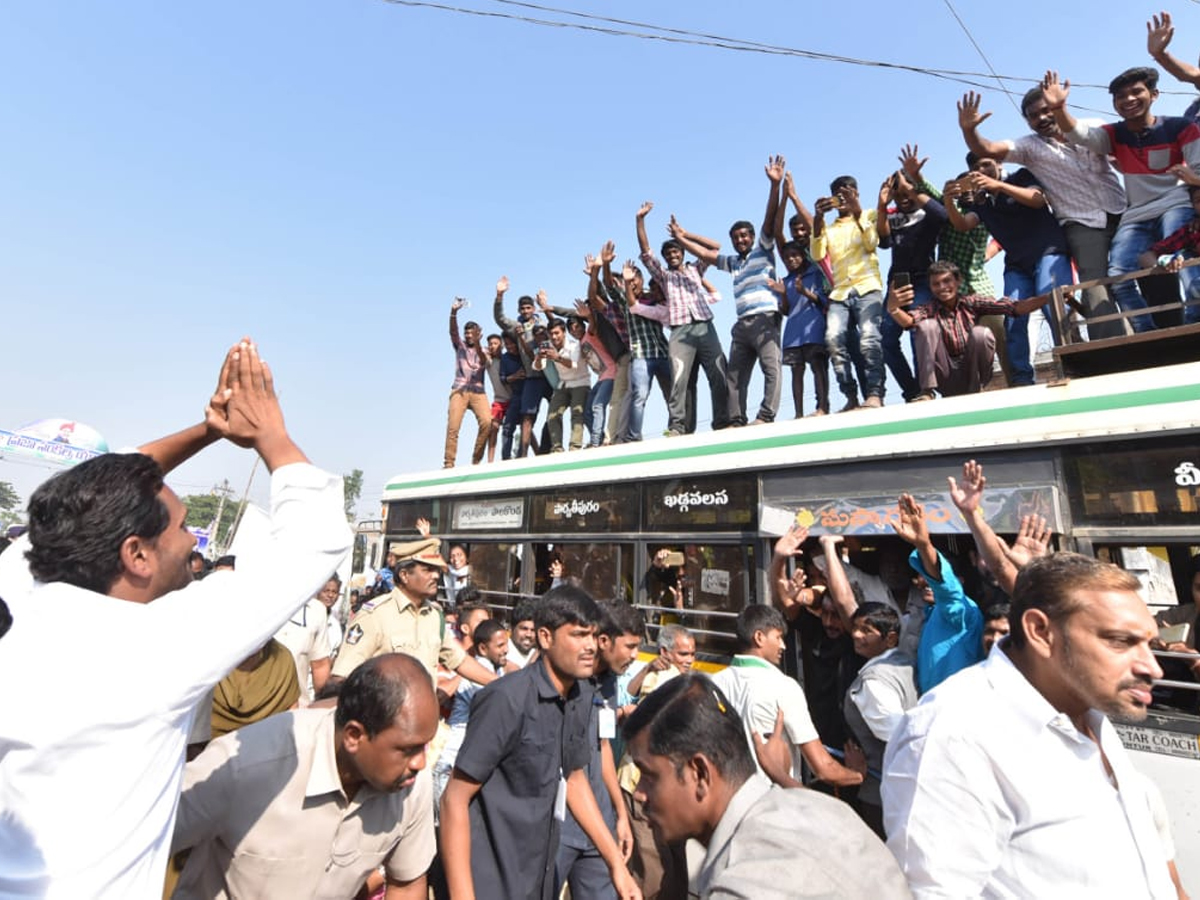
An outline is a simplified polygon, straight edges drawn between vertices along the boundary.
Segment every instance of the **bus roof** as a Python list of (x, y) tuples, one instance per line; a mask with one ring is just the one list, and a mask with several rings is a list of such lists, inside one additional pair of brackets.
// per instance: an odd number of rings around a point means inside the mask
[(766, 427), (749, 427), (482, 465), (395, 476), (385, 485), (383, 501), (441, 496), (488, 495), (546, 487), (823, 464), (852, 460), (879, 459), (1076, 442), (1191, 431), (1200, 427), (1200, 362), (1083, 378), (865, 411), (782, 422)]

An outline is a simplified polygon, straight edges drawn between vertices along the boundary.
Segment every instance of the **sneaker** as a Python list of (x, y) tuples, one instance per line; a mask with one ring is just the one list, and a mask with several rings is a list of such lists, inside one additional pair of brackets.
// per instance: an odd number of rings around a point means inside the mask
[(883, 402), (881, 397), (873, 395), (866, 398), (863, 404), (863, 408), (879, 408), (883, 406)]

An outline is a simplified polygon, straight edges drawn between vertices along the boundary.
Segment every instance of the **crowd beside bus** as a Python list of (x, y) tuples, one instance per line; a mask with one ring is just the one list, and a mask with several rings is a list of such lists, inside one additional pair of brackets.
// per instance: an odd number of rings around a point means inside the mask
[[(1150, 314), (1137, 280), (1086, 286), (1069, 304), (1082, 315), (1089, 339), (1118, 339), (1172, 322), (1200, 323), (1200, 269), (1182, 266), (1200, 247), (1200, 110), (1195, 103), (1181, 116), (1157, 115), (1159, 70), (1141, 65), (1122, 72), (1108, 85), (1120, 122), (1078, 119), (1069, 111), (1069, 84), (1052, 71), (1020, 101), (1030, 132), (1013, 139), (991, 139), (980, 130), (988, 116), (977, 93), (967, 93), (957, 105), (968, 169), (935, 185), (916, 146), (902, 148), (899, 168), (885, 176), (876, 196), (850, 175), (838, 175), (809, 211), (782, 156), (767, 160), (768, 198), (760, 224), (738, 219), (728, 230), (732, 251), (668, 218), (668, 239), (655, 249), (646, 225), (655, 204), (646, 201), (634, 217), (639, 257), (618, 265), (614, 241), (585, 258), (586, 298), (564, 307), (550, 305), (543, 291), (518, 297), (515, 318), (504, 308), (508, 279), (497, 282), (493, 318), (500, 331), (486, 335), (477, 321), (459, 328), (460, 298), (452, 304), (449, 328), (457, 363), (450, 394), (444, 466), (455, 466), (460, 425), (468, 408), (479, 426), (471, 462), (508, 458), (642, 440), (646, 405), (656, 384), (666, 404), (668, 437), (695, 432), (697, 379), (702, 369), (710, 395), (714, 430), (779, 420), (784, 385), (790, 383), (795, 417), (883, 406), (888, 371), (908, 403), (979, 392), (990, 383), (998, 361), (1008, 386), (1034, 384), (1029, 317), (1041, 311), (1056, 342), (1063, 340), (1048, 302), (1053, 289), (1151, 268), (1162, 274), (1178, 273), (1179, 286), (1166, 288), (1167, 303), (1183, 294), (1183, 314)], [(1148, 23), (1148, 52), (1174, 77), (1200, 86), (1200, 70), (1169, 54), (1174, 24), (1165, 12)], [(712, 268), (730, 275), (737, 318), (727, 342), (715, 330), (711, 306), (722, 298), (706, 275)], [(1004, 253), (1003, 296), (998, 296), (984, 263)], [(754, 366), (762, 372), (763, 395), (755, 410), (747, 395)], [(886, 275), (878, 262), (882, 249), (891, 250)], [(831, 404), (830, 370), (842, 404)], [(806, 375), (814, 396), (805, 399)]]
[[(202, 422), (125, 454), (106, 454), (49, 479), (30, 498), (28, 531), (0, 556), (0, 596), (5, 597), (0, 674), (10, 685), (36, 671), (37, 690), (6, 692), (0, 727), (0, 889), (18, 896), (146, 896), (549, 897), (716, 897), (1053, 895), (1069, 888), (1119, 896), (1183, 897), (1160, 797), (1133, 768), (1109, 718), (1143, 720), (1163, 672), (1151, 651), (1158, 633), (1133, 576), (1108, 563), (1051, 549), (1043, 520), (1027, 515), (1011, 544), (993, 533), (981, 513), (986, 482), (981, 466), (969, 460), (949, 491), (974, 536), (977, 573), (990, 573), (991, 595), (967, 593), (951, 558), (933, 544), (920, 503), (900, 495), (894, 547), (874, 580), (854, 566), (838, 537), (792, 528), (774, 545), (771, 604), (751, 604), (736, 616), (737, 653), (714, 678), (695, 671), (696, 639), (681, 623), (658, 620), (656, 659), (636, 665), (649, 622), (626, 598), (591, 597), (557, 561), (545, 594), (519, 603), (504, 625), (472, 593), (470, 561), (460, 563), (452, 616), (435, 600), (450, 569), (435, 535), (390, 545), (390, 590), (363, 599), (329, 648), (339, 584), (330, 577), (351, 549), (340, 480), (314, 467), (286, 431), (269, 371), (248, 340), (229, 350)], [(200, 580), (183, 509), (163, 475), (216, 440), (254, 448), (272, 475), (270, 527)], [(789, 640), (800, 650), (799, 679), (785, 671)], [(53, 633), (59, 659), (47, 666), (44, 640)], [(678, 560), (656, 551), (664, 571)]]
[[(981, 512), (985, 473), (969, 460), (949, 492), (973, 533), (972, 589), (929, 534), (922, 506), (906, 493), (898, 498), (897, 544), (878, 547), (878, 577), (857, 570), (843, 540), (793, 527), (774, 545), (771, 604), (751, 604), (736, 617), (737, 654), (715, 677), (697, 672), (695, 636), (677, 622), (658, 621), (656, 659), (636, 664), (649, 622), (625, 599), (591, 596), (558, 564), (546, 593), (516, 606), (503, 626), (473, 596), (468, 555), (447, 562), (436, 535), (391, 544), (386, 589), (359, 596), (353, 616), (339, 622), (336, 571), (352, 550), (341, 479), (315, 467), (287, 431), (270, 370), (248, 337), (227, 350), (202, 421), (124, 454), (107, 453), (48, 479), (29, 499), (28, 530), (0, 555), (0, 679), (7, 685), (0, 722), (0, 896), (113, 897), (468, 897), (678, 898), (1059, 896), (1184, 897), (1160, 797), (1132, 765), (1110, 719), (1144, 721), (1163, 671), (1152, 652), (1160, 634), (1132, 575), (1105, 562), (1053, 549), (1044, 521), (1028, 515), (1010, 543), (992, 532)], [(704, 315), (712, 292), (684, 254), (706, 261), (717, 249), (675, 222), (660, 264), (645, 237), (646, 203), (636, 215), (643, 260), (664, 298), (645, 304), (632, 263), (615, 283), (612, 246), (588, 263), (593, 323), (610, 304), (655, 308), (672, 328), (666, 356), (672, 369), (726, 373), (709, 388), (725, 399), (729, 425), (746, 419), (742, 373), (776, 354), (761, 311), (738, 323), (728, 362)], [(945, 316), (903, 312), (921, 273), (883, 285), (837, 247), (886, 239), (857, 204), (857, 188), (843, 180), (815, 209), (850, 221), (811, 225), (812, 254), (791, 255), (798, 267), (829, 261), (827, 340), (838, 378), (856, 379), (867, 407), (882, 399), (882, 306), (900, 327)], [(271, 475), (270, 522), (251, 546), (199, 578), (184, 506), (163, 479), (179, 465), (222, 440), (254, 451)], [(586, 340), (589, 327), (553, 321), (524, 346), (532, 373), (557, 372), (560, 409), (588, 395), (566, 339)], [(731, 258), (735, 303), (757, 303), (754, 269), (773, 240), (738, 227)], [(929, 195), (914, 148), (882, 190)], [(1048, 75), (1039, 95), (1064, 133), (1077, 135), (1057, 79)], [(1113, 89), (1119, 112), (1149, 107), (1146, 73)], [(785, 161), (771, 159), (767, 224), (780, 228)], [(696, 413), (678, 373), (668, 386), (672, 431)], [(948, 335), (994, 301), (953, 293)], [(1143, 220), (1117, 226), (1114, 248), (1141, 240)], [(1170, 20), (1153, 21), (1150, 42), (1165, 54)], [(929, 263), (928, 278), (966, 278), (966, 270)], [(533, 442), (533, 420), (522, 412), (520, 451)], [(478, 350), (479, 328), (455, 341)], [(449, 588), (454, 616), (434, 598)], [(968, 96), (962, 122), (979, 125)]]

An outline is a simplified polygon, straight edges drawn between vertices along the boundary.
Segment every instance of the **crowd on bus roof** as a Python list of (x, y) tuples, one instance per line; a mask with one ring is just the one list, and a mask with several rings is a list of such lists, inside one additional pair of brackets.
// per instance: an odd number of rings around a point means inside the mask
[[(656, 383), (667, 406), (667, 437), (695, 432), (697, 377), (703, 369), (715, 430), (778, 420), (787, 366), (795, 417), (804, 416), (806, 373), (815, 391), (808, 416), (831, 413), (830, 367), (845, 411), (882, 406), (889, 371), (907, 403), (978, 392), (990, 383), (998, 358), (1007, 386), (1034, 384), (1029, 315), (1042, 312), (1057, 343), (1062, 340), (1048, 301), (1054, 288), (1152, 268), (1179, 275), (1185, 325), (1200, 322), (1200, 268), (1181, 266), (1200, 250), (1200, 106), (1192, 104), (1183, 116), (1156, 115), (1159, 70), (1141, 65), (1122, 72), (1109, 85), (1119, 122), (1078, 119), (1069, 111), (1069, 83), (1051, 71), (1020, 102), (1030, 132), (1007, 140), (985, 136), (981, 96), (971, 91), (957, 105), (968, 168), (937, 186), (916, 146), (902, 148), (899, 169), (885, 175), (876, 195), (848, 174), (837, 175), (809, 211), (782, 156), (769, 157), (767, 206), (759, 223), (738, 219), (729, 229), (731, 252), (669, 217), (667, 240), (655, 248), (646, 225), (655, 204), (643, 202), (634, 221), (640, 259), (618, 264), (613, 240), (585, 259), (587, 298), (565, 307), (550, 305), (543, 291), (518, 297), (515, 319), (505, 307), (508, 278), (497, 282), (493, 319), (501, 331), (486, 336), (477, 321), (458, 326), (459, 299), (451, 306), (450, 335), (456, 356), (443, 464), (455, 466), (461, 421), (469, 408), (479, 425), (471, 462), (500, 458), (640, 441), (652, 387)], [(1136, 280), (1084, 288), (1077, 302), (1089, 339), (1115, 339), (1179, 320), (1173, 312), (1150, 314)], [(1173, 23), (1166, 12), (1148, 22), (1148, 50), (1175, 77), (1200, 86), (1200, 71), (1169, 54)], [(737, 318), (726, 345), (715, 329), (711, 306), (722, 297), (705, 272), (712, 267), (730, 275)], [(1003, 296), (998, 296), (984, 266), (996, 253), (1004, 253)], [(762, 373), (763, 395), (755, 410), (747, 391), (755, 364)], [(886, 278), (878, 262), (880, 249), (891, 250)], [(1150, 284), (1178, 302), (1178, 286)], [(549, 402), (540, 438), (535, 427), (545, 400)]]
[[(495, 621), (476, 588), (469, 553), (425, 532), (389, 546), (388, 574), (343, 624), (336, 572), (352, 550), (341, 479), (314, 466), (287, 430), (270, 369), (248, 337), (227, 350), (202, 421), (126, 453), (106, 453), (47, 480), (29, 499), (28, 529), (0, 555), (0, 679), (6, 684), (0, 738), (0, 896), (238, 897), (533, 898), (685, 898), (1063, 896), (1183, 898), (1161, 796), (1133, 767), (1109, 717), (1144, 721), (1163, 670), (1152, 653), (1160, 634), (1132, 575), (1107, 562), (1053, 550), (1044, 520), (1027, 515), (1011, 543), (994, 534), (982, 513), (983, 467), (968, 460), (949, 495), (969, 525), (987, 591), (965, 588), (952, 558), (931, 539), (921, 503), (900, 495), (895, 544), (878, 548), (879, 591), (835, 535), (813, 539), (797, 524), (774, 544), (771, 604), (750, 604), (736, 616), (737, 654), (715, 677), (697, 671), (695, 634), (658, 608), (657, 658), (636, 663), (649, 623), (625, 598), (589, 596), (560, 558), (550, 560), (546, 593), (517, 604), (507, 626)], [(593, 309), (653, 307), (673, 328), (666, 358), (742, 378), (753, 359), (784, 361), (757, 311), (736, 327), (730, 367), (705, 315), (711, 292), (685, 253), (704, 261), (717, 251), (676, 223), (660, 264), (644, 239), (648, 203), (637, 214), (644, 260), (664, 299), (646, 304), (633, 265), (618, 289), (602, 272), (612, 248), (588, 264)], [(840, 214), (835, 224), (813, 223), (809, 253), (791, 254), (799, 270), (829, 261), (827, 347), (867, 400), (880, 397), (882, 286), (864, 246), (886, 238), (845, 180), (816, 209)], [(269, 524), (209, 572), (166, 474), (219, 441), (254, 450), (271, 475)], [(1067, 116), (1064, 87), (1049, 75), (1039, 96), (1063, 132), (1122, 160), (1134, 127), (1193, 135), (1195, 123), (1149, 117), (1152, 84), (1144, 73), (1113, 88), (1124, 123), (1093, 134)], [(945, 358), (969, 352), (973, 331), (955, 331), (994, 300), (932, 292), (937, 314), (902, 313), (919, 271), (887, 301), (897, 325), (947, 320)], [(774, 283), (763, 260), (773, 241), (737, 223), (734, 255), (714, 259), (735, 275), (734, 301), (752, 310)], [(577, 396), (582, 388), (561, 321), (529, 344), (527, 382), (555, 371)], [(1135, 172), (1128, 199), (1169, 214), (1163, 172)], [(933, 202), (914, 150), (884, 188)], [(670, 551), (654, 550), (658, 597), (683, 602)], [(766, 223), (778, 227), (784, 160), (774, 157)], [(1171, 25), (1164, 13), (1148, 29), (1155, 57), (1165, 60)], [(745, 418), (738, 389), (713, 377), (732, 423)], [(691, 405), (673, 377), (671, 423), (686, 425)], [(1141, 219), (1117, 226), (1114, 248), (1142, 239)], [(798, 643), (803, 684), (784, 669), (788, 640)], [(1193, 605), (1177, 614), (1195, 626), (1200, 568), (1193, 575)], [(973, 276), (930, 262), (930, 280)], [(975, 209), (945, 211), (975, 230)], [(1195, 648), (1195, 627), (1168, 650)], [(964, 130), (981, 121), (964, 98)], [(691, 870), (687, 842), (703, 849)]]

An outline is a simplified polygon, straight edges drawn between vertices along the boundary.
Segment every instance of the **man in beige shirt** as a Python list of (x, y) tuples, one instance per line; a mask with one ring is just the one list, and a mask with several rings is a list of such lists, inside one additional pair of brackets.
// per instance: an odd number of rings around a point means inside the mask
[(376, 599), (371, 609), (363, 609), (351, 622), (332, 670), (331, 681), (336, 682), (345, 678), (362, 662), (380, 654), (396, 652), (411, 654), (426, 667), (432, 680), (439, 663), (479, 684), (488, 684), (497, 677), (466, 654), (447, 625), (444, 611), (433, 599), (437, 594), (439, 580), (448, 567), (439, 552), (440, 542), (436, 537), (416, 541), (392, 544), (389, 549), (396, 559), (394, 568), (395, 586), (390, 594)]
[(186, 768), (171, 852), (191, 849), (174, 898), (277, 897), (352, 897), (381, 865), (386, 872), (387, 900), (425, 900), (427, 871), (435, 852), (431, 782), (424, 750), (436, 731), (439, 711), (428, 673), (417, 660), (402, 654), (386, 654), (359, 665), (342, 686), (336, 710), (311, 708), (275, 716), (214, 741)]

